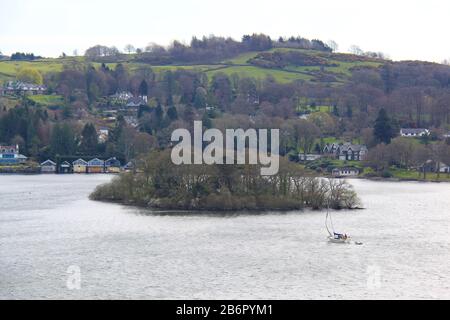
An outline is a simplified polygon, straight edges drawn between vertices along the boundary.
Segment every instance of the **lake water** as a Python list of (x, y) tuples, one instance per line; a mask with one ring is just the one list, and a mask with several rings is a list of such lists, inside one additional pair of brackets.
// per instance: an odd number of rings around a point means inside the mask
[(336, 230), (351, 234), (355, 240), (363, 242), (362, 246), (327, 243), (323, 212), (305, 212), (227, 215), (169, 214), (153, 213), (147, 210), (90, 201), (86, 197), (97, 185), (109, 180), (110, 176), (48, 176), (0, 176), (0, 299), (284, 299), (450, 299), (450, 184), (379, 182), (352, 180), (367, 210), (345, 211), (333, 214)]

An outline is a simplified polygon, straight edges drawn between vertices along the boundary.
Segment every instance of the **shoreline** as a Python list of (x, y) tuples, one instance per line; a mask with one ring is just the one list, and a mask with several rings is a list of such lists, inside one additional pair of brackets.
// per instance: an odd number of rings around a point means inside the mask
[[(365, 180), (379, 182), (414, 182), (437, 183), (450, 183), (450, 178), (443, 180), (430, 179), (408, 178), (398, 178), (392, 177), (388, 178), (378, 177), (337, 177), (334, 179), (343, 180)], [(0, 176), (35, 176), (39, 175), (46, 176), (60, 176), (83, 175), (87, 176), (100, 175), (111, 175), (118, 176), (122, 173), (99, 173), (83, 174), (67, 173), (63, 174), (51, 173), (44, 173), (32, 171), (13, 172), (4, 171), (0, 169)], [(334, 178), (329, 176), (317, 176), (323, 178)], [(444, 172), (443, 176), (446, 174)]]
[[(237, 213), (241, 214), (246, 212), (250, 214), (266, 214), (272, 212), (276, 212), (284, 214), (291, 212), (302, 212), (306, 211), (317, 212), (322, 212), (328, 209), (326, 208), (321, 208), (317, 209), (307, 206), (296, 208), (245, 208), (241, 209), (233, 208), (235, 209), (215, 208), (194, 208), (190, 209), (182, 208), (165, 208), (154, 206), (145, 205), (134, 202), (115, 200), (107, 200), (103, 199), (99, 200), (93, 199), (89, 199), (92, 201), (108, 204), (112, 204), (121, 205), (125, 207), (138, 208), (145, 210), (151, 210), (156, 213), (162, 213), (166, 212), (171, 214), (176, 213), (194, 213), (203, 214), (208, 212), (222, 214), (230, 214)], [(328, 210), (337, 212), (346, 210), (353, 211), (357, 211), (366, 210), (366, 208), (360, 207), (353, 208), (343, 208), (339, 209), (331, 208)]]
[(348, 177), (343, 179), (352, 180), (365, 180), (379, 182), (408, 182), (439, 183), (450, 183), (450, 180), (433, 180), (435, 179), (426, 180), (415, 178), (397, 178), (393, 177), (389, 178), (375, 177)]

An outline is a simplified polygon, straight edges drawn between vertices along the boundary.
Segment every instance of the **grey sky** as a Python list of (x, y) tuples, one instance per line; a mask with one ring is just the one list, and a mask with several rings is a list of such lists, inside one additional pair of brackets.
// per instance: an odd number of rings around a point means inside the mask
[(125, 1), (111, 0), (81, 0), (73, 1), (51, 0), (0, 0), (0, 50), (7, 54), (17, 51), (33, 52), (44, 56), (57, 56), (63, 51), (70, 54), (76, 49), (81, 53), (87, 48), (96, 44), (115, 45), (121, 50), (128, 42), (137, 47), (143, 47), (150, 42), (166, 44), (175, 39), (189, 41), (193, 35), (199, 36), (213, 34), (232, 37), (238, 39), (245, 33), (261, 32), (274, 36), (300, 35), (309, 38), (316, 38), (326, 41), (332, 39), (338, 43), (341, 51), (345, 52), (353, 43), (365, 50), (386, 52), (392, 59), (419, 59), (439, 62), (450, 57), (450, 42), (445, 40), (449, 30), (448, 17), (450, 13), (450, 2), (445, 0), (389, 0), (368, 1), (364, 0), (307, 0), (229, 0), (225, 1), (203, 0), (129, 0)]

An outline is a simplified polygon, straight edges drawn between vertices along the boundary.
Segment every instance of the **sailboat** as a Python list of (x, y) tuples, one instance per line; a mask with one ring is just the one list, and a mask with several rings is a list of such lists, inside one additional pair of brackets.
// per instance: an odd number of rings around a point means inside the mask
[[(328, 240), (330, 243), (347, 244), (351, 243), (351, 237), (346, 234), (344, 234), (336, 233), (334, 227), (331, 214), (328, 205), (325, 225), (329, 235)], [(328, 222), (328, 221), (330, 221), (330, 227)], [(331, 226), (331, 231), (330, 229)]]

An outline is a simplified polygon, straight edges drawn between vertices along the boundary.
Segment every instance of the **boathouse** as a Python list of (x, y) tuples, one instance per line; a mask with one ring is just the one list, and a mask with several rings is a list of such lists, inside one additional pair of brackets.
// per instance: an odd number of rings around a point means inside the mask
[(82, 159), (78, 159), (72, 163), (73, 168), (73, 172), (76, 173), (87, 173), (88, 162)]
[(59, 173), (62, 174), (67, 174), (72, 173), (71, 168), (71, 166), (69, 162), (65, 161), (64, 162), (60, 164), (59, 169)]
[(47, 174), (51, 174), (56, 173), (56, 163), (50, 160), (46, 160), (46, 161), (40, 164), (41, 172), (42, 173)]
[(121, 169), (121, 162), (115, 157), (114, 157), (105, 161), (105, 171), (108, 173), (120, 173)]
[(100, 173), (104, 173), (104, 169), (105, 163), (104, 161), (97, 158), (96, 158), (89, 161), (87, 167), (87, 173), (96, 174)]

